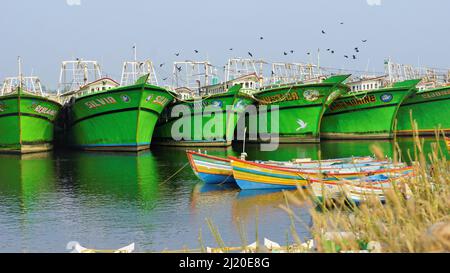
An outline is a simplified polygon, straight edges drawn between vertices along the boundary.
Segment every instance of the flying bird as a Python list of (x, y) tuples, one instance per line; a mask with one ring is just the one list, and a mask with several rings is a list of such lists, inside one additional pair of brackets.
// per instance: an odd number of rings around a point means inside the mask
[(324, 30), (320, 31), (323, 33), (321, 34), (326, 34)]
[(179, 56), (181, 54), (179, 53), (175, 53), (176, 56)]
[(293, 54), (294, 52), (294, 50), (290, 50), (290, 53)]
[(163, 81), (166, 81), (167, 79), (168, 78), (163, 78)]
[(199, 53), (199, 51), (198, 50), (194, 50), (195, 53)]
[(182, 69), (182, 67), (180, 67), (176, 66), (176, 68), (180, 73)]
[(330, 52), (333, 54), (336, 52), (333, 50)]
[(265, 39), (261, 36), (260, 39), (261, 40)]
[(230, 51), (234, 50), (232, 49), (234, 48), (229, 48)]
[(363, 43), (367, 42), (367, 40), (362, 40)]
[(328, 48), (327, 51), (328, 51), (332, 50)]
[(349, 58), (348, 55), (344, 55), (345, 58)]
[(310, 55), (310, 52), (307, 52), (307, 55)]
[(162, 63), (158, 66), (161, 67), (165, 64), (163, 63)]
[(286, 57), (287, 53), (287, 52), (283, 52), (283, 53)]
[(352, 57), (355, 61), (356, 57), (355, 54), (354, 56), (353, 54)]
[(340, 22), (341, 25), (345, 24), (343, 23), (345, 22)]
[(253, 56), (251, 52), (248, 52), (248, 54), (250, 57), (254, 57)]

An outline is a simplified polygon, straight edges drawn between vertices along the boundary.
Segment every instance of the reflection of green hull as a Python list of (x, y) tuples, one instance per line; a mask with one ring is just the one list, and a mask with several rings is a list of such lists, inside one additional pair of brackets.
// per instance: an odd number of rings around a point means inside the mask
[(425, 135), (435, 135), (435, 129), (439, 127), (445, 131), (447, 135), (450, 134), (450, 86), (434, 89), (419, 92), (410, 96), (404, 101), (399, 110), (397, 120), (398, 120), (397, 131), (397, 135), (412, 135), (411, 112), (413, 120), (416, 120), (419, 133)]
[[(209, 96), (198, 101), (188, 101), (176, 103), (167, 109), (166, 116), (162, 117), (156, 128), (153, 142), (158, 145), (175, 146), (186, 146), (209, 147), (229, 146), (234, 138), (234, 134), (239, 118), (239, 114), (243, 112), (247, 106), (253, 104), (253, 100), (245, 94), (239, 92), (241, 86), (237, 85), (230, 88), (229, 92)], [(184, 134), (180, 136), (180, 140), (175, 140), (176, 138), (172, 133), (173, 128), (179, 128), (180, 123), (190, 127), (190, 133), (186, 132), (184, 126), (180, 129)], [(181, 107), (189, 112), (189, 114), (176, 117), (170, 117), (172, 110)], [(213, 127), (209, 130), (209, 125), (215, 121), (219, 121), (219, 128)], [(206, 109), (207, 106), (215, 106), (214, 109)], [(227, 106), (232, 108), (227, 112)], [(201, 111), (197, 108), (201, 104)], [(215, 114), (210, 114), (212, 110)]]
[(59, 103), (47, 99), (42, 97), (23, 93), (15, 94), (0, 97), (0, 152), (17, 153), (21, 153), (40, 152), (50, 150), (52, 146), (54, 125), (55, 119), (61, 107)]
[[(287, 85), (268, 89), (260, 92), (255, 95), (260, 104), (259, 105), (260, 110), (263, 105), (267, 105), (267, 125), (263, 124), (260, 113), (257, 115), (258, 131), (259, 137), (258, 141), (264, 141), (262, 133), (266, 132), (277, 135), (276, 129), (271, 126), (272, 118), (276, 117), (271, 107), (275, 106), (279, 106), (278, 118), (278, 122), (279, 141), (283, 143), (318, 142), (320, 138), (320, 125), (323, 114), (329, 105), (338, 97), (347, 91), (347, 87), (341, 83), (349, 76), (344, 75), (340, 76), (333, 76), (319, 83)], [(249, 129), (255, 122), (256, 116), (249, 117)], [(258, 138), (250, 132), (250, 141), (255, 140)]]
[(153, 206), (158, 196), (159, 187), (158, 183), (162, 180), (159, 176), (157, 164), (151, 151), (145, 151), (137, 154), (133, 153), (96, 152), (86, 153), (78, 153), (74, 154), (76, 167), (75, 177), (80, 189), (96, 196), (107, 196), (109, 201), (112, 197), (118, 200), (133, 200), (140, 199), (142, 207)]
[[(31, 212), (39, 207), (39, 203), (47, 196), (44, 195), (55, 191), (55, 171), (54, 160), (51, 153), (45, 152), (43, 153), (37, 153), (21, 155), (0, 155), (1, 168), (8, 171), (0, 171), (0, 192), (3, 198), (8, 195), (18, 197), (16, 198), (9, 198), (9, 202), (3, 203), (11, 206), (20, 207), (23, 213)], [(13, 200), (20, 202), (17, 206)]]
[(394, 123), (399, 106), (407, 95), (415, 92), (415, 85), (420, 81), (416, 80), (412, 80), (394, 84), (394, 86), (390, 88), (371, 90), (366, 93), (350, 94), (343, 96), (331, 105), (323, 117), (321, 131), (321, 137), (328, 139), (388, 139), (393, 137), (393, 129)]
[(139, 151), (149, 148), (155, 124), (164, 108), (173, 98), (171, 94), (164, 89), (146, 84), (136, 84), (136, 85), (121, 87), (98, 93), (93, 94), (78, 98), (75, 101), (70, 107), (70, 123), (71, 127), (69, 136), (71, 145), (78, 148), (89, 150), (126, 151)]

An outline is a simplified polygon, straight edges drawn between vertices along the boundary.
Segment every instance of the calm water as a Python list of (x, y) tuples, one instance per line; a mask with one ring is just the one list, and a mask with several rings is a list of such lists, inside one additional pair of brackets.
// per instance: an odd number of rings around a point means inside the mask
[[(225, 243), (229, 245), (240, 245), (239, 222), (244, 223), (248, 241), (254, 242), (255, 234), (256, 211), (258, 211), (258, 231), (261, 238), (266, 237), (282, 243), (289, 239), (288, 233), (290, 222), (288, 216), (277, 207), (283, 202), (282, 192), (240, 191), (234, 187), (206, 186), (199, 182), (186, 162), (185, 149), (153, 147), (151, 151), (139, 154), (103, 153), (60, 151), (22, 156), (0, 155), (0, 251), (11, 252), (66, 252), (66, 244), (70, 241), (79, 241), (83, 246), (108, 249), (116, 248), (135, 242), (137, 251), (160, 251), (164, 249), (179, 249), (185, 246), (196, 249), (199, 245), (198, 236), (201, 229), (205, 245), (217, 246), (204, 219), (210, 218), (218, 228)], [(286, 160), (304, 157), (318, 158), (319, 150), (323, 158), (365, 155), (370, 154), (368, 147), (373, 141), (347, 141), (305, 145), (283, 145), (275, 152), (258, 152), (258, 145), (246, 146), (250, 159), (263, 159)], [(241, 146), (225, 149), (208, 149), (208, 154), (225, 155), (239, 155)], [(377, 141), (388, 155), (392, 155), (392, 143), (387, 141)], [(297, 210), (306, 224), (312, 224), (308, 214), (308, 207)], [(411, 140), (401, 138), (400, 146), (405, 151), (413, 146)], [(308, 236), (306, 229), (297, 224), (297, 231), (302, 236)], [(426, 151), (430, 150), (430, 139), (425, 143)], [(444, 149), (446, 144), (439, 143)], [(173, 178), (169, 178), (181, 169)]]

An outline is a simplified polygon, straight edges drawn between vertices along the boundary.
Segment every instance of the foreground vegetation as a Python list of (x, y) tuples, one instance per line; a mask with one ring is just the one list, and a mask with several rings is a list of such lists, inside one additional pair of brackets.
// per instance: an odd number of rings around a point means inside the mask
[[(443, 131), (436, 130), (435, 141), (431, 143), (431, 153), (425, 154), (424, 150), (424, 141), (416, 132), (413, 137), (414, 143), (413, 150), (401, 151), (395, 137), (393, 143), (394, 149), (393, 162), (408, 161), (414, 166), (414, 176), (406, 178), (400, 183), (395, 183), (391, 189), (385, 191), (386, 201), (383, 205), (378, 199), (369, 198), (359, 206), (344, 199), (339, 200), (318, 202), (308, 189), (300, 188), (296, 191), (284, 191), (285, 202), (279, 207), (288, 214), (291, 220), (290, 235), (294, 242), (283, 246), (277, 245), (270, 247), (259, 241), (257, 223), (255, 233), (256, 243), (250, 244), (245, 231), (245, 227), (241, 222), (238, 226), (242, 246), (229, 247), (223, 241), (218, 228), (210, 219), (206, 219), (209, 230), (212, 234), (217, 244), (216, 248), (205, 247), (200, 230), (199, 235), (200, 248), (176, 250), (172, 252), (381, 252), (385, 253), (402, 252), (450, 252), (450, 165), (446, 155), (448, 147), (440, 145), (445, 136)], [(299, 215), (299, 208), (303, 209), (308, 207), (313, 225), (305, 223)], [(370, 149), (377, 158), (384, 159), (385, 155), (380, 147), (373, 145)], [(299, 225), (310, 232), (310, 238), (303, 238), (296, 232)], [(258, 214), (256, 210), (256, 224), (258, 221)], [(400, 157), (406, 154), (407, 158)]]
[[(415, 150), (407, 152), (410, 161), (415, 167), (416, 176), (407, 179), (404, 183), (408, 188), (407, 198), (405, 198), (405, 190), (400, 187), (395, 187), (385, 193), (387, 198), (386, 204), (370, 199), (359, 206), (349, 203), (345, 200), (338, 200), (332, 203), (321, 203), (310, 211), (314, 225), (309, 228), (314, 241), (314, 251), (321, 252), (330, 252), (353, 251), (363, 249), (367, 249), (371, 252), (450, 252), (450, 182), (449, 165), (444, 151), (445, 147), (440, 147), (439, 143), (443, 136), (442, 132), (436, 132), (436, 142), (432, 143), (432, 153), (424, 154), (424, 143), (416, 133), (414, 137)], [(301, 219), (295, 214), (295, 205), (304, 205), (304, 201), (286, 191), (286, 205), (281, 206), (291, 217), (293, 227), (296, 221), (301, 223)], [(373, 153), (380, 158), (384, 158), (383, 150), (376, 146), (371, 146)], [(394, 140), (395, 150), (394, 161), (399, 160), (401, 152), (398, 146)], [(291, 229), (297, 244), (301, 245), (302, 241), (295, 233), (295, 229)], [(303, 197), (311, 202), (310, 196), (304, 190), (299, 190)]]

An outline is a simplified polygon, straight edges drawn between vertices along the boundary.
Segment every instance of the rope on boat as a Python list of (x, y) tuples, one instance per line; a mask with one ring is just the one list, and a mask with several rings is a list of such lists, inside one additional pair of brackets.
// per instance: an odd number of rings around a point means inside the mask
[(217, 185), (224, 185), (222, 184), (226, 183), (226, 181), (234, 174), (229, 174), (222, 182)]
[(182, 166), (184, 167), (182, 167), (178, 170), (172, 175), (161, 183), (160, 184), (160, 185), (164, 184), (174, 177), (175, 176), (190, 164), (189, 162), (186, 163)]

